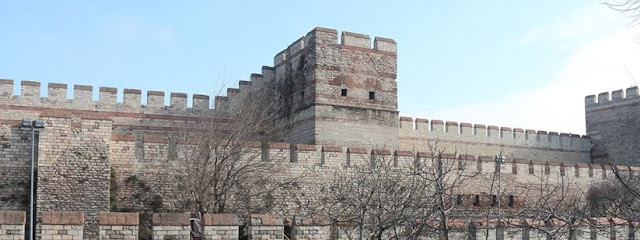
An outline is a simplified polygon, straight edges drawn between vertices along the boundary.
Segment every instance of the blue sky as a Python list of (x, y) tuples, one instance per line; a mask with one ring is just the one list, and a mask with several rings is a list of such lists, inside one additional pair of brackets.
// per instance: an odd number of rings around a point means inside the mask
[(636, 80), (640, 80), (640, 44), (637, 29), (628, 28), (629, 20), (596, 1), (588, 0), (490, 1), (446, 1), (290, 1), (228, 1), (120, 1), (0, 1), (0, 54), (0, 78), (105, 86), (174, 92), (214, 94), (219, 90), (221, 82), (230, 81), (230, 87), (265, 65), (272, 65), (274, 55), (316, 26), (320, 26), (396, 39), (398, 43), (398, 67), (399, 107), (401, 115), (408, 116), (565, 132), (584, 133), (584, 95), (628, 87), (634, 84), (624, 66)]

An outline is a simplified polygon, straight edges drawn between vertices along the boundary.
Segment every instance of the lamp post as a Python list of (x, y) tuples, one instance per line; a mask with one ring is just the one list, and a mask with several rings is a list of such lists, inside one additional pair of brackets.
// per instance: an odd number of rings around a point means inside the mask
[(496, 155), (495, 157), (496, 167), (497, 165), (498, 181), (498, 202), (498, 224), (501, 224), (501, 163), (502, 165), (505, 161), (505, 158), (501, 155)]
[(30, 226), (29, 239), (33, 240), (34, 230), (34, 205), (35, 169), (35, 132), (44, 129), (44, 121), (34, 119), (24, 118), (21, 125), (23, 130), (31, 130), (32, 139), (31, 148), (31, 168), (30, 172), (31, 176), (30, 191), (30, 213), (29, 224)]

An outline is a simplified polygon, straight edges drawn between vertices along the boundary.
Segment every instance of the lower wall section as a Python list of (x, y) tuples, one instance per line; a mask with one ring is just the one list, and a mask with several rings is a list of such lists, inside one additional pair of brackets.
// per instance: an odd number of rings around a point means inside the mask
[(19, 211), (0, 211), (0, 239), (7, 240), (21, 240), (25, 239), (25, 224), (26, 216), (25, 212)]
[(79, 240), (83, 239), (84, 230), (85, 216), (83, 212), (42, 212), (42, 221), (41, 230), (39, 235), (41, 240), (58, 239), (62, 239)]
[(152, 238), (155, 240), (171, 239), (174, 240), (186, 239), (184, 240), (190, 239), (190, 230), (191, 230), (189, 218), (189, 213), (158, 213), (153, 215)]
[[(510, 240), (533, 239), (635, 239), (638, 223), (629, 223), (623, 220), (614, 218), (595, 218), (577, 221), (570, 224), (556, 221), (545, 223), (528, 219), (504, 219), (501, 226), (494, 221), (488, 223), (483, 220), (471, 221), (459, 219), (450, 219), (448, 239), (487, 239)], [(251, 214), (246, 231), (249, 240), (260, 239), (281, 239), (304, 240), (337, 239), (335, 240), (357, 239), (359, 234), (358, 227), (353, 224), (336, 224), (321, 216), (305, 217), (295, 216), (291, 224), (291, 236), (286, 239), (283, 219), (272, 215)], [(84, 212), (43, 212), (41, 231), (37, 238), (42, 240), (63, 239), (96, 239), (94, 238), (83, 238), (84, 226)], [(100, 229), (98, 239), (138, 239), (139, 221), (138, 213), (100, 212), (99, 217), (99, 225), (94, 227)], [(154, 213), (153, 240), (164, 239), (190, 239), (192, 227), (188, 213)], [(240, 221), (238, 216), (233, 214), (205, 214), (202, 220), (204, 233), (200, 239), (237, 240), (240, 236)], [(25, 212), (0, 212), (0, 240), (25, 240)], [(382, 239), (410, 239), (432, 240), (441, 239), (442, 232), (431, 229), (424, 229), (422, 233), (408, 237), (409, 231), (412, 235), (418, 233), (408, 228), (401, 227), (395, 230), (387, 228), (382, 234)], [(366, 239), (371, 233), (370, 229), (362, 229)], [(194, 228), (196, 235), (198, 230)]]
[(249, 239), (265, 239), (284, 240), (284, 227), (283, 220), (274, 216), (270, 215), (260, 214), (251, 214), (249, 225), (247, 231)]
[(138, 213), (126, 213), (104, 212), (100, 212), (99, 215), (99, 239), (138, 239), (139, 223), (139, 218)]
[(229, 214), (205, 214), (203, 217), (202, 222), (204, 226), (203, 229), (204, 230), (203, 235), (204, 239), (229, 240), (235, 240), (239, 239), (239, 227), (240, 223), (237, 215)]

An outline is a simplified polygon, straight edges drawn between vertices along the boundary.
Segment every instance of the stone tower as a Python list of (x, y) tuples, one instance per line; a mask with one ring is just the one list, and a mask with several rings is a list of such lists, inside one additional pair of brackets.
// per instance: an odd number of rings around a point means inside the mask
[(626, 88), (626, 92), (622, 90), (610, 92), (604, 92), (597, 95), (597, 102), (595, 95), (586, 96), (585, 101), (586, 132), (592, 139), (594, 144), (591, 157), (593, 162), (598, 163), (609, 163), (621, 165), (630, 165), (637, 166), (640, 158), (640, 150), (637, 149), (640, 144), (640, 126), (640, 109), (638, 106), (640, 102), (638, 87)]
[(395, 41), (390, 39), (375, 37), (372, 48), (370, 36), (342, 31), (340, 43), (338, 40), (338, 32), (332, 29), (316, 28), (306, 35), (293, 43), (285, 50), (276, 55), (274, 59), (276, 96), (284, 108), (282, 119), (288, 125), (283, 129), (286, 133), (285, 141), (291, 143), (320, 144), (375, 147), (398, 147), (398, 121), (396, 76), (397, 70), (397, 54)]

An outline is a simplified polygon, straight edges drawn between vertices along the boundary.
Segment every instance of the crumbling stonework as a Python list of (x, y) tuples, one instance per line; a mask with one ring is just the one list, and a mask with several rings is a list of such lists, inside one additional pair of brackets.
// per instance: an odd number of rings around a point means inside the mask
[(109, 210), (109, 180), (110, 172), (108, 156), (109, 150), (107, 142), (110, 136), (111, 123), (107, 121), (95, 120), (84, 121), (76, 125), (72, 119), (53, 117), (44, 117), (43, 119), (50, 130), (41, 132), (40, 136), (38, 170), (37, 203), (39, 211), (86, 211), (86, 218), (85, 238), (96, 238), (98, 234), (97, 222), (98, 218), (97, 212)]
[(9, 126), (7, 125), (0, 125), (0, 143), (5, 143), (9, 141), (10, 141), (11, 137), (11, 130)]
[(0, 211), (5, 210), (27, 210), (29, 201), (31, 153), (31, 132), (21, 130), (17, 127), (11, 127), (9, 130), (13, 132), (9, 135), (10, 139), (6, 142), (0, 141)]

